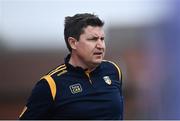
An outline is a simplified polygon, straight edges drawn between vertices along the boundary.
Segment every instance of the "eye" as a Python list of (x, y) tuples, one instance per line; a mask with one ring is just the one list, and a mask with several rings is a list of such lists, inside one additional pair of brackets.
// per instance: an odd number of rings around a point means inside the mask
[(86, 39), (92, 41), (97, 41), (98, 39), (98, 37), (93, 37), (91, 38)]
[(99, 38), (102, 40), (100, 41), (104, 41), (105, 38), (103, 37)]

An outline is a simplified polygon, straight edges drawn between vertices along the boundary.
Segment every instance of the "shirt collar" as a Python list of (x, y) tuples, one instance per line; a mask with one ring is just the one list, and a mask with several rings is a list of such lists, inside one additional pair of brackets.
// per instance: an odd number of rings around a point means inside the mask
[[(70, 70), (80, 72), (84, 72), (88, 70), (86, 69), (84, 69), (80, 67), (75, 67), (69, 63), (69, 62), (71, 55), (72, 54), (68, 54), (64, 60), (65, 62), (65, 64), (68, 70)], [(100, 67), (101, 63), (97, 68), (96, 66), (96, 69), (91, 72), (96, 72)]]
[(68, 54), (64, 60), (65, 62), (65, 64), (68, 70), (73, 70), (71, 71), (75, 70), (74, 71), (82, 72), (83, 71), (84, 73), (85, 70), (83, 68), (79, 67), (75, 67), (69, 63), (69, 62), (71, 55), (72, 54)]

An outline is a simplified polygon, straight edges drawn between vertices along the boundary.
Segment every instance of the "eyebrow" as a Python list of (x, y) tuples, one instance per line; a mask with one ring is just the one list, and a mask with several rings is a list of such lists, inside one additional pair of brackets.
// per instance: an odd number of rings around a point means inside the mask
[[(99, 38), (99, 36), (95, 35), (90, 35), (86, 38), (91, 38), (89, 39), (95, 38)], [(101, 36), (100, 38), (105, 38), (105, 36)]]
[(94, 39), (98, 39), (100, 37), (92, 36), (91, 37), (87, 37), (88, 40)]
[[(99, 38), (99, 37), (90, 37), (88, 38), (86, 39), (91, 41), (92, 40), (98, 40)], [(100, 40), (105, 40), (105, 37), (101, 37), (100, 36)]]

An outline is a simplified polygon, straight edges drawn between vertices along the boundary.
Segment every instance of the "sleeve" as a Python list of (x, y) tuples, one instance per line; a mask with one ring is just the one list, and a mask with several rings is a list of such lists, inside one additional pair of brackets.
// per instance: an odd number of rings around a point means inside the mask
[(49, 119), (49, 117), (51, 114), (52, 106), (53, 102), (54, 102), (52, 97), (50, 88), (47, 81), (44, 80), (46, 79), (43, 79), (41, 80), (37, 83), (32, 91), (27, 103), (22, 113), (19, 118), (21, 120), (38, 119)]

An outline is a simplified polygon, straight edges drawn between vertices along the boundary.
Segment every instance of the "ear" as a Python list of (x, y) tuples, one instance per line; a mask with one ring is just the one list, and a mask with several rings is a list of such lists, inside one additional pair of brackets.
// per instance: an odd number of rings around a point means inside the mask
[(75, 49), (76, 49), (77, 40), (75, 38), (71, 37), (69, 37), (68, 40), (70, 47), (71, 45), (72, 50)]

